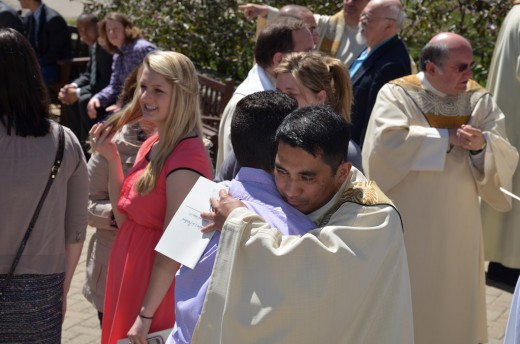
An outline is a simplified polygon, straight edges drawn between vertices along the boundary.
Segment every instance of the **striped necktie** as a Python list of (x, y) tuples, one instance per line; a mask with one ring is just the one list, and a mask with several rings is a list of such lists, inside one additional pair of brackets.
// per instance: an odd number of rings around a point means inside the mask
[(92, 86), (95, 85), (96, 81), (97, 68), (96, 53), (96, 44), (94, 44), (89, 47), (90, 63), (90, 83)]

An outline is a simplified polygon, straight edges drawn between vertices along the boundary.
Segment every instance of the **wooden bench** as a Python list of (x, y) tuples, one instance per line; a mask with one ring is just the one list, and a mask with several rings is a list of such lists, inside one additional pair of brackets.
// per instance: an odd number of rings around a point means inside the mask
[(232, 96), (234, 91), (234, 82), (229, 79), (223, 82), (202, 74), (198, 74), (200, 103), (202, 115), (203, 129), (203, 134), (212, 144), (210, 151), (210, 157), (214, 166), (215, 166), (218, 148), (218, 133), (221, 116), (228, 102)]

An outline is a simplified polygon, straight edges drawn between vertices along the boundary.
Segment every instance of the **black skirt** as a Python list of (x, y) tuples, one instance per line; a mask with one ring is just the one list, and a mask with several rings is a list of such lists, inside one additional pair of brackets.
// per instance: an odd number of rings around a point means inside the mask
[[(52, 344), (61, 343), (62, 310), (63, 300), (64, 273), (46, 275), (26, 274), (13, 276), (3, 295), (0, 299), (0, 343), (33, 343)], [(0, 275), (0, 283), (4, 283), (6, 275)]]

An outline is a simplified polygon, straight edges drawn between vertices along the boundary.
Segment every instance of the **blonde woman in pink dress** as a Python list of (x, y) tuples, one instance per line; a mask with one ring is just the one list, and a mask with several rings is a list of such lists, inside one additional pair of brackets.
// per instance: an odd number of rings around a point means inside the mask
[[(172, 278), (161, 282), (171, 286), (153, 315), (141, 307), (153, 271), (169, 268), (169, 259), (156, 253), (154, 249), (164, 230), (187, 194), (200, 175), (212, 179), (212, 167), (201, 138), (201, 120), (198, 96), (198, 84), (196, 71), (191, 61), (181, 53), (157, 51), (145, 56), (144, 67), (138, 78), (138, 90), (134, 97), (131, 110), (118, 117), (112, 117), (105, 123), (95, 125), (90, 132), (92, 147), (109, 161), (109, 192), (115, 219), (120, 229), (115, 240), (109, 264), (102, 330), (102, 344), (115, 343), (120, 339), (125, 338), (134, 321), (139, 318), (150, 332), (171, 328), (174, 323), (173, 273)], [(138, 120), (142, 114), (143, 118), (156, 125), (157, 133), (144, 142), (139, 152), (134, 167), (124, 179), (119, 155), (111, 137), (122, 125)]]

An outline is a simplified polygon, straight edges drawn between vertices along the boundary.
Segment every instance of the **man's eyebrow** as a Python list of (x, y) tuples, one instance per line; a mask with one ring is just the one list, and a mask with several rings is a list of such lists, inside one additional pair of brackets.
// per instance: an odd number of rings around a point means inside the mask
[(316, 176), (317, 174), (316, 172), (312, 171), (305, 170), (303, 171), (298, 172), (299, 175), (308, 176)]

